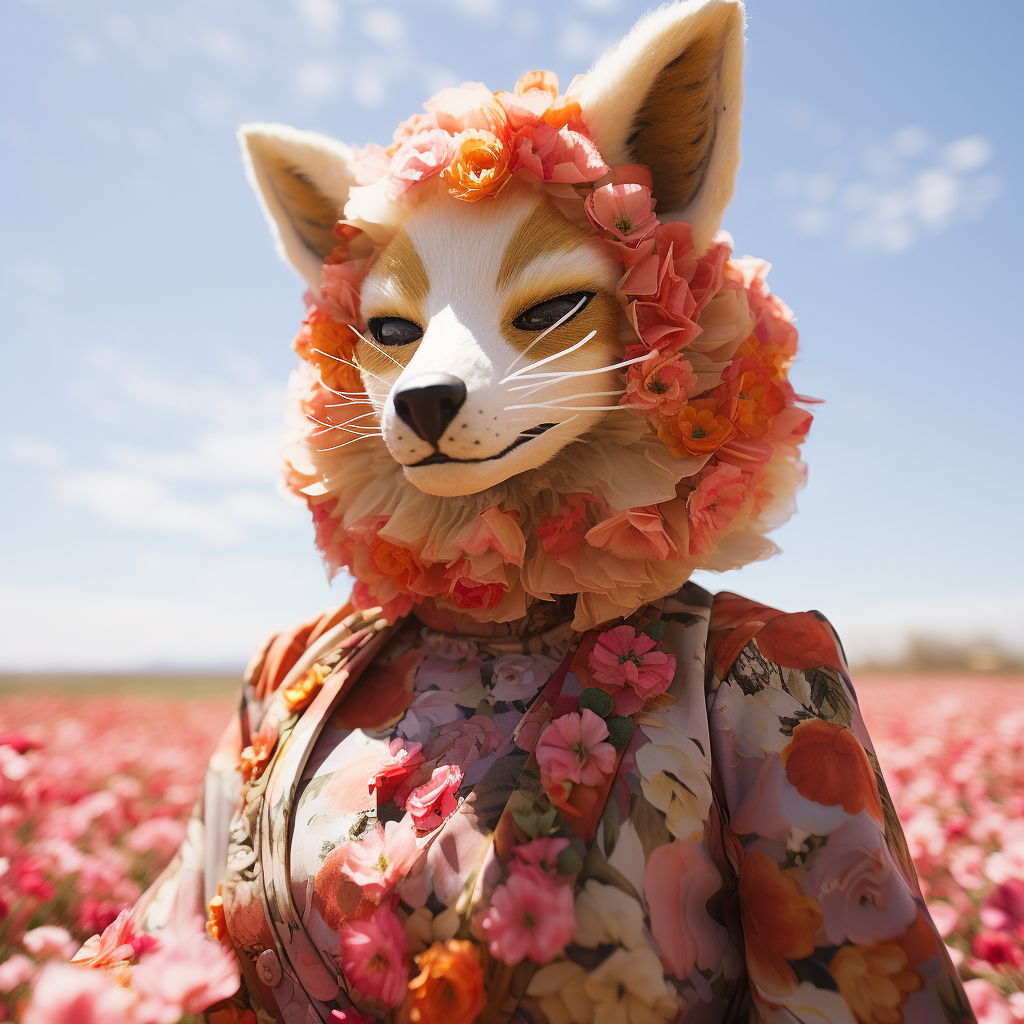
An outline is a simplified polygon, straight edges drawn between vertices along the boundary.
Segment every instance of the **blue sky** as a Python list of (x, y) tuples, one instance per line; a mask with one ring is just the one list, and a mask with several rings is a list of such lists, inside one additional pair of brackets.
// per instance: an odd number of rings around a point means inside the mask
[[(301, 315), (299, 280), (277, 258), (241, 171), (233, 132), (243, 120), (282, 121), (360, 142), (381, 141), (434, 90), (470, 78), (504, 89), (526, 70), (546, 66), (567, 81), (624, 33), (644, 8), (621, 0), (423, 0), (381, 4), (348, 0), (8, 0), (0, 9), (2, 183), (0, 465), (3, 476), (0, 668), (122, 668), (153, 665), (238, 666), (261, 638), (345, 597), (345, 581), (326, 586), (304, 509), (286, 504), (274, 489), (285, 380), (294, 359), (288, 344)], [(797, 312), (804, 353), (792, 376), (799, 391), (825, 398), (806, 448), (811, 474), (796, 517), (776, 535), (785, 553), (769, 562), (701, 582), (795, 609), (817, 607), (833, 618), (854, 656), (893, 651), (911, 631), (1024, 645), (1021, 521), (1021, 340), (1017, 251), (1021, 244), (1020, 59), (1024, 9), (1016, 0), (989, 3), (968, 17), (962, 4), (750, 0), (743, 160), (736, 198), (725, 220), (738, 249), (773, 261), (769, 283)]]

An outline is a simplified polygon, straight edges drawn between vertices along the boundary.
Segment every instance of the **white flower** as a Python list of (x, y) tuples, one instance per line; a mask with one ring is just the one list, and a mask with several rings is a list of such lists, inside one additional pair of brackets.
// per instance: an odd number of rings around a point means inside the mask
[(729, 680), (719, 687), (713, 714), (719, 721), (718, 727), (731, 731), (736, 749), (741, 756), (763, 758), (767, 752), (781, 753), (792, 738), (781, 732), (781, 717), (792, 718), (804, 707), (795, 698), (781, 689), (767, 686), (752, 694), (745, 694), (739, 686)]
[(533, 974), (526, 994), (537, 999), (550, 1024), (592, 1024), (595, 1019), (595, 1004), (584, 990), (586, 972), (582, 967), (568, 960), (559, 960), (540, 968)]
[(702, 837), (712, 800), (711, 785), (704, 771), (698, 747), (677, 733), (673, 737), (677, 742), (692, 745), (692, 751), (673, 746), (666, 746), (650, 743), (640, 748), (636, 754), (636, 765), (641, 774), (641, 786), (645, 797), (666, 815), (666, 824), (672, 834), (683, 841), (694, 842)]
[(491, 695), (495, 700), (502, 701), (530, 700), (550, 676), (553, 667), (546, 659), (522, 655), (506, 655), (495, 660), (493, 664), (492, 687)]
[(632, 950), (617, 949), (598, 967), (587, 976), (583, 984), (584, 993), (596, 1004), (595, 1019), (602, 1024), (661, 1024), (676, 1017), (681, 1008), (676, 999), (676, 991), (665, 979), (659, 959), (649, 947), (642, 946)]
[(590, 948), (595, 948), (600, 945), (611, 944), (634, 948), (643, 944), (644, 913), (638, 901), (617, 887), (603, 884), (594, 879), (589, 879), (576, 898), (575, 909), (577, 924), (575, 943)]

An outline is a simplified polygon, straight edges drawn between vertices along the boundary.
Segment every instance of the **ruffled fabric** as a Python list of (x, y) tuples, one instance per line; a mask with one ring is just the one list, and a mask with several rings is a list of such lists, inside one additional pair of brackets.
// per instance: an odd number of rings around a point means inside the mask
[[(392, 148), (361, 150), (355, 187), (335, 232), (338, 245), (325, 261), (318, 295), (308, 295), (307, 317), (293, 345), (303, 361), (292, 376), (283, 484), (311, 507), (319, 549), (332, 576), (344, 566), (357, 579), (352, 598), (361, 607), (381, 606), (390, 618), (424, 603), (494, 624), (522, 619), (533, 602), (577, 594), (575, 629), (588, 629), (678, 590), (695, 569), (733, 569), (777, 552), (766, 534), (788, 518), (806, 471), (798, 452), (812, 421), (787, 379), (798, 345), (791, 311), (765, 284), (768, 263), (732, 257), (732, 239), (722, 232), (705, 253), (696, 253), (687, 223), (659, 223), (648, 169), (637, 164), (608, 169), (590, 138), (572, 87), (564, 97), (548, 71), (521, 78), (513, 93), (491, 93), (477, 82), (444, 91), (398, 128)], [(494, 197), (515, 176), (545, 188), (568, 218), (592, 228), (623, 268), (619, 284), (625, 391), (620, 403), (629, 407), (566, 446), (550, 463), (475, 495), (446, 498), (425, 494), (410, 484), (377, 435), (379, 416), (364, 393), (355, 356), (361, 280), (411, 209), (445, 187), (454, 198), (477, 202)]]

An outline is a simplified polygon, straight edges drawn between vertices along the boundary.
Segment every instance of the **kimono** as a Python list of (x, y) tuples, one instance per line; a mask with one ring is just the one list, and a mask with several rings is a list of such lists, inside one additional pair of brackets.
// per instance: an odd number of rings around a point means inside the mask
[(862, 719), (839, 640), (819, 612), (786, 614), (726, 592), (715, 596), (689, 583), (678, 593), (582, 636), (571, 629), (571, 608), (546, 602), (517, 624), (471, 625), (417, 610), (394, 624), (346, 607), (273, 639), (249, 664), (239, 711), (214, 754), (184, 848), (138, 906), (143, 927), (156, 931), (181, 915), (210, 912), (209, 933), (234, 948), (243, 972), (240, 992), (207, 1014), (213, 1021), (347, 1022), (617, 1024), (723, 1024), (728, 1023), (929, 1024), (975, 1020), (959, 980), (925, 907), (911, 858)]

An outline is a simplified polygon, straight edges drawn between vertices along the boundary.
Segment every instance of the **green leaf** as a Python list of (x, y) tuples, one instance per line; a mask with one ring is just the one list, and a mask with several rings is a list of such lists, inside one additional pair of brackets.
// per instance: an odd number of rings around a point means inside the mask
[(579, 708), (590, 710), (602, 718), (607, 718), (612, 712), (614, 708), (614, 700), (611, 695), (595, 686), (584, 689), (579, 699)]
[(609, 740), (618, 751), (625, 748), (632, 736), (635, 726), (633, 719), (629, 717), (617, 716), (608, 720), (607, 725), (609, 732)]
[(645, 626), (642, 632), (649, 637), (657, 642), (663, 641), (667, 631), (667, 623), (663, 620), (654, 620)]

